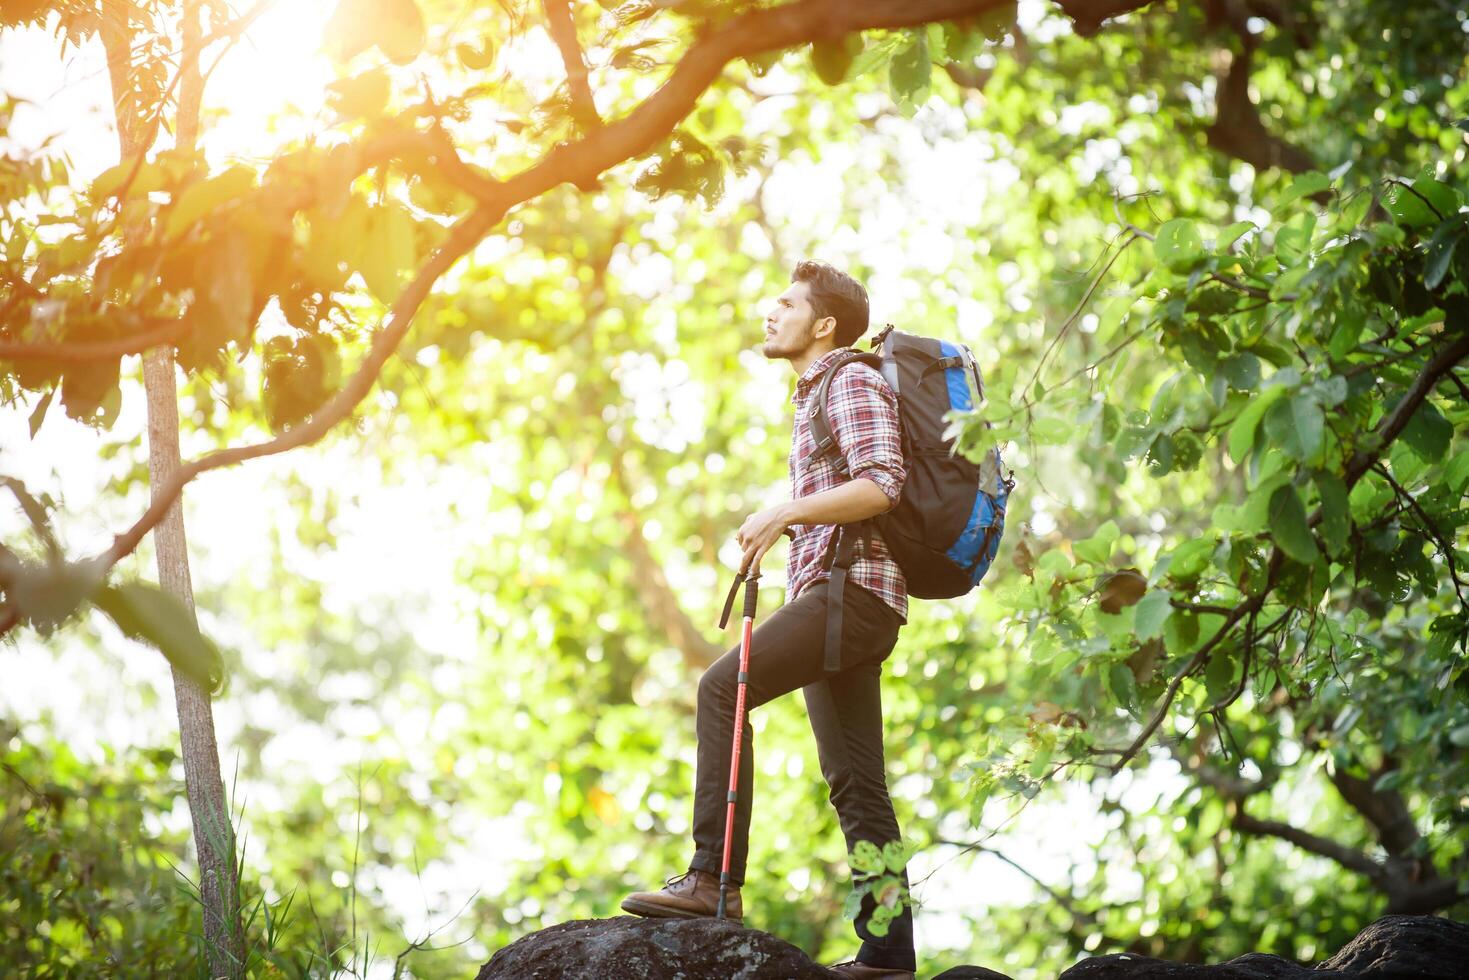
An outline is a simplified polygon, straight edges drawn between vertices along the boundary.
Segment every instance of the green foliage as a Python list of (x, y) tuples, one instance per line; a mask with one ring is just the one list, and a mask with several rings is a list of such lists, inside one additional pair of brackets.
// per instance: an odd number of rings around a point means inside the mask
[(0, 960), (35, 976), (139, 976), (144, 969), (184, 976), (196, 973), (196, 947), (188, 937), (200, 933), (199, 915), (174, 869), (184, 862), (185, 840), (177, 832), (159, 839), (145, 828), (171, 809), (182, 788), (171, 774), (172, 752), (152, 751), (91, 768), (60, 744), (33, 745), (22, 742), (17, 731), (7, 725), (0, 728), (0, 779), (7, 785), (0, 797)]
[(900, 915), (905, 907), (915, 907), (916, 903), (902, 877), (909, 861), (918, 848), (911, 842), (888, 841), (880, 848), (873, 842), (864, 840), (858, 842), (848, 859), (853, 872), (854, 885), (843, 907), (843, 918), (854, 919), (859, 915), (864, 896), (871, 894), (875, 904), (867, 926), (875, 936), (886, 936), (893, 919)]
[(129, 582), (114, 586), (104, 586), (94, 598), (95, 604), (113, 620), (126, 636), (148, 642), (155, 646), (181, 671), (192, 678), (207, 690), (216, 690), (222, 682), (224, 673), (219, 651), (199, 629), (192, 612), (177, 598), (148, 583)]

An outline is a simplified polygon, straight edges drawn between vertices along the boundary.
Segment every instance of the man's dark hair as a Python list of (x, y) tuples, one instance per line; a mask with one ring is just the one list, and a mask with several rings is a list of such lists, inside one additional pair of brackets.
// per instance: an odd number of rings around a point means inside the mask
[(846, 347), (854, 345), (869, 328), (869, 301), (865, 288), (849, 275), (827, 264), (811, 260), (803, 260), (796, 265), (791, 277), (791, 282), (808, 282), (809, 298), (817, 320), (829, 316), (835, 317), (836, 323), (834, 338), (838, 346)]

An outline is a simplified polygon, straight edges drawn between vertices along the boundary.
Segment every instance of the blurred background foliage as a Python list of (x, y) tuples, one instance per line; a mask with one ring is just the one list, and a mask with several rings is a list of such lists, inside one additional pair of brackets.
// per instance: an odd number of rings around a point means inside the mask
[[(1009, 439), (1019, 478), (1003, 558), (975, 596), (915, 606), (884, 685), (890, 779), (902, 826), (916, 843), (921, 973), (963, 961), (1043, 977), (1096, 950), (1217, 961), (1254, 949), (1307, 960), (1326, 955), (1387, 908), (1463, 913), (1466, 831), (1466, 401), (1462, 352), (1423, 387), (1419, 377), (1469, 335), (1464, 219), (1467, 16), (1455, 2), (1158, 2), (1100, 24), (1086, 0), (995, 5), (975, 19), (834, 40), (731, 64), (666, 141), (587, 188), (564, 184), (515, 209), (431, 294), (373, 396), (320, 445), (201, 479), (185, 496), (201, 618), (228, 665), (217, 717), (238, 820), (254, 970), (459, 977), (514, 937), (569, 918), (615, 915), (621, 895), (682, 870), (688, 855), (695, 679), (733, 638), (712, 628), (742, 517), (784, 495), (790, 376), (755, 353), (762, 315), (800, 257), (831, 261), (868, 283), (876, 321), (973, 345), (991, 396), (964, 436)], [(112, 340), (184, 311), (204, 326), (179, 342), (185, 446), (196, 452), (283, 430), (310, 416), (364, 354), (371, 328), (467, 198), (452, 178), (402, 161), (359, 176), (323, 143), (285, 143), (266, 161), (147, 161), (139, 174), (79, 179), (56, 154), (6, 157), (7, 341)], [(17, 630), (2, 658), (12, 692), (0, 738), (0, 957), (39, 975), (198, 967), (181, 776), (158, 695), (160, 662), (94, 610), (75, 613), (51, 634)], [(363, 146), (430, 112), (476, 164), (504, 177), (591, 123), (567, 86), (540, 91), (495, 60), (524, 36), (546, 41), (540, 4), (364, 3), (338, 5), (330, 33), (341, 65), (328, 128)], [(0, 361), (0, 389), (27, 464), (44, 522), (7, 517), (6, 544), (23, 557), (44, 555), (43, 527), (80, 552), (132, 519), (147, 498), (136, 357), (103, 368)], [(849, 953), (846, 857), (797, 700), (758, 711), (750, 922), (829, 960)], [(696, 23), (735, 4), (573, 4), (603, 118), (613, 119), (665, 72)], [(159, 235), (109, 263), (98, 251), (131, 206)], [(59, 22), (36, 3), (3, 11), (6, 27)], [(39, 211), (78, 219), (65, 236), (41, 236)], [(1394, 442), (1370, 438), (1415, 390)], [(284, 238), (268, 223), (310, 187)], [(1156, 735), (1128, 751), (1160, 705)], [(28, 333), (45, 301), (52, 333)]]

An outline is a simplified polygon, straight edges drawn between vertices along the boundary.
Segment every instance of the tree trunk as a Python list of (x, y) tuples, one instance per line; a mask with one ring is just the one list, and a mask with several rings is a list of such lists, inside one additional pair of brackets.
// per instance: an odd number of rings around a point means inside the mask
[[(205, 948), (211, 977), (244, 978), (245, 972), (244, 938), (240, 917), (235, 837), (222, 782), (209, 692), (175, 667), (172, 671), (187, 793), (199, 866), (199, 888)], [(147, 408), (150, 487), (155, 495), (181, 465), (176, 381), (172, 347), (154, 348), (143, 357)], [(129, 16), (134, 4), (117, 0), (104, 2), (101, 33), (106, 51), (122, 159), (126, 161), (146, 152), (143, 109), (162, 111), (162, 107), (139, 107), (132, 97), (130, 53), (132, 31)], [(202, 80), (198, 64), (201, 28), (197, 1), (184, 3), (178, 115), (175, 127), (178, 147), (191, 151), (196, 144)], [(180, 496), (153, 532), (160, 585), (194, 613), (194, 602)]]
[[(235, 839), (222, 782), (209, 692), (175, 666), (172, 670), (187, 793), (198, 856), (204, 935), (212, 977), (244, 977), (244, 944), (240, 921)], [(180, 466), (176, 381), (172, 349), (164, 347), (148, 351), (143, 362), (147, 405), (150, 486), (157, 492)], [(153, 532), (159, 581), (164, 590), (180, 598), (193, 613), (194, 604), (180, 497)]]

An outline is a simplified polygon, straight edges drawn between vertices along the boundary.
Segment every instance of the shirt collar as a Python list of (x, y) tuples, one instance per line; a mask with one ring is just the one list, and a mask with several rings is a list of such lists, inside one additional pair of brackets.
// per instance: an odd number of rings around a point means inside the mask
[(853, 352), (855, 348), (847, 347), (838, 347), (821, 356), (808, 367), (798, 380), (795, 394), (799, 394), (816, 383), (822, 374), (844, 354)]

